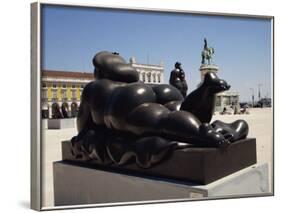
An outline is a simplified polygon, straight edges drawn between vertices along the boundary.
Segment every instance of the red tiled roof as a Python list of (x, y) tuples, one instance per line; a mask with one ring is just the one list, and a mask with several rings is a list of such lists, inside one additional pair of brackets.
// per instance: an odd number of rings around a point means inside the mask
[(92, 79), (94, 78), (94, 74), (93, 73), (79, 72), (60, 71), (50, 70), (43, 70), (41, 71), (42, 77), (57, 77), (80, 78)]

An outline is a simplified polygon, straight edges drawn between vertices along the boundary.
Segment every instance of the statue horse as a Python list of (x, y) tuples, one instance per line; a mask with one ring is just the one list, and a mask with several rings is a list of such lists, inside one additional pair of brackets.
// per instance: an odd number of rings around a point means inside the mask
[(214, 48), (210, 47), (205, 49), (201, 52), (201, 55), (202, 59), (201, 64), (206, 64), (206, 59), (208, 62), (209, 65), (211, 63), (212, 57), (214, 53)]

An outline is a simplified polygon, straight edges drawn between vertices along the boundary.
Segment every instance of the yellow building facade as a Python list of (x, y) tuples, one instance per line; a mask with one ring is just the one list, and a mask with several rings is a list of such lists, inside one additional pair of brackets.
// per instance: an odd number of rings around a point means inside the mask
[[(76, 72), (63, 71), (47, 70), (42, 70), (41, 73), (41, 98), (42, 118), (59, 118), (58, 114), (63, 114), (63, 117), (76, 117), (79, 107), (81, 99), (81, 95), (84, 88), (87, 83), (94, 80), (94, 73)], [(143, 64), (137, 63), (135, 58), (130, 58), (130, 65), (135, 68), (139, 75), (140, 80), (147, 84), (164, 84), (164, 68), (162, 62), (158, 65), (148, 64)]]
[(78, 111), (81, 99), (81, 95), (84, 88), (87, 83), (94, 80), (94, 76), (93, 73), (72, 72), (43, 70), (41, 73), (42, 77), (41, 87), (41, 98), (42, 114), (42, 118), (56, 118), (56, 111), (60, 110), (60, 113), (64, 114), (64, 117), (75, 117)]

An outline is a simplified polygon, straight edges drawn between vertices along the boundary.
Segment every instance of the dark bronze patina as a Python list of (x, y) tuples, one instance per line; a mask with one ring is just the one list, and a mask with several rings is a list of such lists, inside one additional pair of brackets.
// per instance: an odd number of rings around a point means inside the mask
[(176, 61), (174, 70), (171, 71), (169, 82), (172, 86), (176, 87), (181, 93), (183, 96), (184, 97), (186, 96), (188, 88), (187, 83), (185, 79), (185, 73), (181, 66), (181, 63)]
[(202, 147), (227, 147), (230, 143), (247, 137), (248, 126), (245, 121), (239, 120), (231, 124), (227, 124), (219, 121), (210, 124), (214, 109), (215, 94), (229, 89), (231, 87), (223, 80), (218, 78), (216, 74), (211, 72), (206, 74), (204, 81), (199, 87), (184, 99), (182, 93), (172, 85), (158, 85), (150, 86), (140, 82), (137, 71), (118, 54), (104, 51), (95, 55), (93, 62), (95, 69), (95, 76), (96, 80), (87, 84), (83, 92), (77, 119), (78, 135), (72, 138), (72, 153), (76, 159), (85, 160), (93, 160), (103, 164), (111, 164), (122, 165), (133, 159), (139, 167), (146, 168), (158, 163), (172, 154), (175, 150), (186, 146), (180, 144), (189, 144)]

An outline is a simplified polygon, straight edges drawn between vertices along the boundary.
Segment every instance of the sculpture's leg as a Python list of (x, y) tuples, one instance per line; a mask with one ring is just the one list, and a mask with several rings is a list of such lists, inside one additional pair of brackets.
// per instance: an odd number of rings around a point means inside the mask
[(225, 146), (229, 144), (228, 140), (220, 133), (215, 131), (212, 126), (206, 123), (202, 123), (192, 114), (188, 112), (184, 111), (173, 111), (175, 112), (170, 112), (168, 116), (164, 116), (161, 120), (160, 125), (163, 129), (164, 133), (169, 135), (173, 138), (177, 138), (181, 141), (196, 145), (212, 146), (217, 147)]
[(201, 64), (204, 64), (205, 62), (205, 56), (202, 51), (201, 56)]
[(137, 135), (158, 135), (163, 136), (170, 139), (193, 144), (211, 146), (220, 146), (229, 142), (224, 138), (222, 134), (214, 131), (211, 126), (207, 124), (203, 124), (192, 114), (188, 112), (184, 111), (174, 111), (172, 112), (162, 105), (153, 103), (146, 103), (148, 104), (143, 104), (138, 107), (130, 113), (127, 118), (127, 124), (125, 128), (127, 131)]

